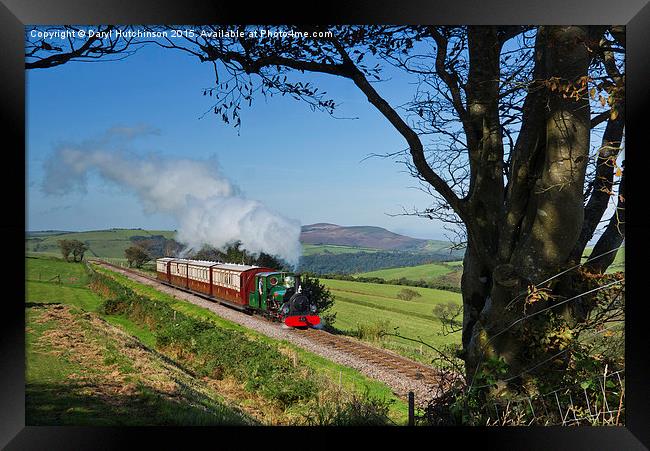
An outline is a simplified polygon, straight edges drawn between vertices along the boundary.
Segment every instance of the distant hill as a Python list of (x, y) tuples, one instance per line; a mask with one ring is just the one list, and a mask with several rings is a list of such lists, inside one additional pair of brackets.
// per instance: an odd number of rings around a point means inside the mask
[[(456, 260), (462, 258), (463, 251), (449, 252), (450, 242), (419, 239), (395, 233), (380, 227), (370, 226), (343, 226), (327, 223), (304, 225), (300, 236), (303, 246), (302, 268), (316, 272), (363, 272), (383, 268), (416, 265), (439, 261)], [(126, 229), (112, 229), (80, 232), (51, 230), (26, 232), (26, 251), (42, 254), (60, 255), (58, 241), (62, 239), (76, 239), (88, 244), (88, 257), (123, 258), (125, 249), (141, 239), (155, 240), (158, 245), (164, 245), (164, 240), (174, 238), (175, 231), (155, 231), (136, 228)]]
[(44, 231), (27, 231), (26, 234), (27, 237), (42, 237), (50, 235), (61, 235), (71, 233), (75, 233), (70, 231), (56, 230), (46, 230)]
[(408, 267), (436, 262), (458, 260), (462, 259), (464, 250), (451, 250), (451, 243), (446, 241), (418, 239), (395, 233), (380, 227), (370, 226), (344, 226), (328, 223), (317, 223), (303, 226), (300, 239), (303, 245), (303, 255), (300, 261), (299, 270), (319, 274), (345, 274), (365, 272), (387, 268)]
[(442, 241), (419, 239), (395, 233), (380, 227), (372, 226), (344, 226), (328, 223), (318, 223), (303, 226), (299, 240), (304, 244), (313, 245), (327, 245), (346, 246), (386, 250), (439, 252), (444, 249), (448, 249), (450, 243)]

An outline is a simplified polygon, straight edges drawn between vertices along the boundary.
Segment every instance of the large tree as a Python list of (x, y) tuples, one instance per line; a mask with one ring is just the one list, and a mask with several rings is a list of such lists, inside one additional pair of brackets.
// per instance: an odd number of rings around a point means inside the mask
[(63, 256), (66, 261), (70, 261), (70, 254), (72, 254), (72, 262), (81, 262), (83, 259), (85, 253), (88, 249), (88, 247), (85, 243), (75, 239), (71, 240), (67, 240), (59, 240), (58, 242), (61, 252)]
[[(508, 370), (502, 375), (510, 380), (536, 367), (544, 355), (530, 352), (531, 327), (544, 330), (550, 317), (541, 313), (552, 311), (571, 322), (584, 320), (592, 305), (581, 294), (573, 272), (564, 277), (553, 277), (578, 263), (613, 198), (618, 207), (595, 247), (589, 269), (604, 272), (624, 238), (622, 178), (616, 197), (616, 186), (623, 170), (618, 164), (624, 129), (624, 30), (615, 26), (586, 26), (352, 27), (270, 27), (276, 36), (260, 36), (258, 27), (231, 27), (226, 35), (220, 27), (201, 27), (182, 41), (162, 41), (159, 45), (183, 50), (213, 65), (217, 84), (203, 91), (216, 99), (212, 110), (223, 120), (239, 127), (241, 103), (251, 104), (256, 95), (289, 94), (316, 109), (334, 112), (335, 102), (296, 73), (312, 72), (348, 78), (406, 142), (406, 151), (390, 154), (407, 157), (402, 160), (435, 200), (432, 206), (410, 213), (459, 225), (466, 249), (462, 282), (463, 312), (462, 343), (467, 375), (476, 374), (479, 364), (491, 358), (505, 361)], [(417, 78), (416, 91), (410, 102), (399, 106), (390, 103), (375, 83), (387, 66)], [(536, 321), (521, 321), (527, 315)]]

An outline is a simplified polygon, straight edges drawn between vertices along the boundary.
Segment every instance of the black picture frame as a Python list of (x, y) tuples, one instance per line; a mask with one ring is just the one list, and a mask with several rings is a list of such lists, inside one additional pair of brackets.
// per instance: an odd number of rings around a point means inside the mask
[[(467, 440), (479, 440), (483, 447), (502, 449), (606, 449), (629, 450), (650, 448), (650, 396), (646, 351), (650, 342), (643, 306), (645, 260), (650, 222), (644, 212), (649, 152), (644, 147), (643, 111), (650, 99), (650, 7), (648, 0), (496, 0), (479, 2), (470, 0), (423, 1), (349, 1), (344, 3), (301, 4), (213, 2), (157, 0), (90, 2), (79, 0), (3, 0), (0, 4), (0, 57), (1, 123), (5, 126), (3, 159), (2, 198), (5, 208), (1, 223), (9, 253), (3, 257), (3, 279), (10, 287), (2, 302), (0, 340), (2, 367), (0, 389), (0, 446), (9, 449), (112, 449), (135, 444), (134, 438), (166, 448), (189, 448), (189, 441), (204, 440), (211, 446), (239, 449), (252, 447), (251, 441), (287, 447), (337, 447), (336, 437), (327, 432), (329, 440), (305, 428), (279, 431), (275, 428), (149, 428), (25, 427), (24, 353), (24, 267), (15, 257), (24, 252), (25, 214), (25, 147), (25, 105), (24, 26), (38, 24), (142, 24), (241, 23), (264, 24), (300, 23), (521, 24), (626, 24), (627, 41), (626, 132), (627, 207), (626, 242), (626, 427), (439, 428), (421, 428), (361, 429), (364, 441), (388, 444), (389, 435), (405, 441), (400, 446), (445, 446), (441, 434), (455, 443)], [(406, 441), (406, 435), (416, 434), (425, 442)]]

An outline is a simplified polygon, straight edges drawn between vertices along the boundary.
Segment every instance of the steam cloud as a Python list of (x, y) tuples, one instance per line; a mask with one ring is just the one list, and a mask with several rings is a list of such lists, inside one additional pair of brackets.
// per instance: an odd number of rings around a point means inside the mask
[(301, 252), (299, 222), (283, 217), (257, 201), (244, 198), (233, 184), (221, 174), (215, 160), (170, 159), (157, 156), (136, 157), (112, 150), (103, 149), (101, 142), (87, 143), (80, 145), (60, 146), (45, 163), (44, 192), (51, 194), (65, 194), (75, 189), (85, 190), (88, 171), (95, 170), (105, 179), (133, 191), (138, 197), (147, 213), (159, 212), (173, 215), (178, 225), (177, 240), (197, 250), (206, 244), (219, 248), (236, 240), (241, 241), (244, 249), (254, 254), (262, 252), (280, 257), (296, 266)]

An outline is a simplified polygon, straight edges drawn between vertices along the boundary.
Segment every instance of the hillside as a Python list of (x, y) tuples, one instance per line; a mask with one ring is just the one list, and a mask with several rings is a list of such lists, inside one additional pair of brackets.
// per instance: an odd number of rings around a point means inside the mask
[(336, 328), (348, 335), (373, 342), (377, 345), (392, 350), (416, 360), (429, 364), (436, 355), (431, 350), (414, 341), (389, 335), (379, 338), (373, 332), (377, 333), (382, 330), (391, 333), (397, 328), (398, 333), (405, 337), (419, 338), (432, 345), (438, 347), (460, 343), (460, 333), (443, 334), (442, 324), (434, 312), (436, 306), (452, 304), (459, 307), (463, 302), (460, 294), (447, 291), (426, 288), (408, 287), (420, 295), (408, 301), (399, 298), (399, 294), (407, 287), (397, 285), (366, 283), (327, 279), (320, 280), (336, 296), (333, 310), (336, 314)]
[(460, 286), (460, 277), (462, 274), (462, 261), (457, 261), (453, 262), (439, 262), (421, 265), (406, 267), (399, 267), (354, 274), (355, 277), (374, 278), (374, 277), (386, 280), (390, 280), (405, 279), (413, 281), (418, 281), (422, 280), (426, 282), (445, 284), (453, 286)]
[(162, 236), (167, 239), (171, 239), (175, 235), (175, 231), (158, 231), (138, 229), (110, 229), (94, 231), (72, 232), (65, 231), (31, 232), (26, 232), (26, 251), (54, 255), (61, 255), (58, 241), (62, 239), (77, 240), (84, 242), (89, 248), (88, 255), (96, 257), (117, 258), (123, 258), (125, 249), (133, 244), (133, 240), (139, 237), (151, 238), (157, 236)]
[(370, 226), (343, 226), (327, 223), (318, 223), (303, 226), (300, 239), (303, 244), (316, 245), (332, 245), (389, 250), (412, 251), (431, 251), (438, 252), (449, 246), (449, 242), (413, 238), (395, 233), (380, 227)]

